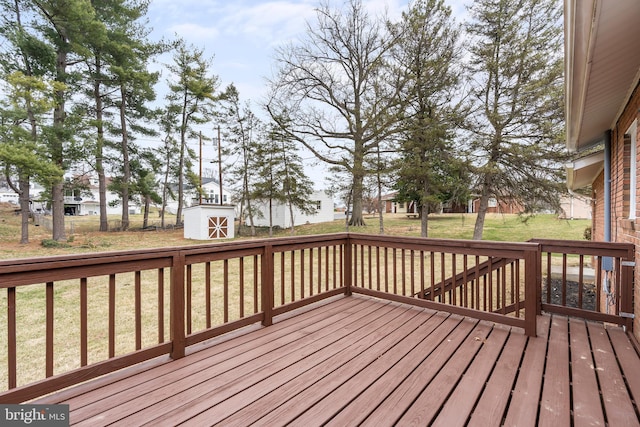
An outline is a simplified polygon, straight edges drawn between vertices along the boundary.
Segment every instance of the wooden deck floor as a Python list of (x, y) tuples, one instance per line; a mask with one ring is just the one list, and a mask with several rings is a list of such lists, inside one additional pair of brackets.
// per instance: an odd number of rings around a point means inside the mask
[(98, 426), (103, 425), (216, 425), (233, 426), (258, 425), (342, 426), (427, 425), (450, 426), (467, 425), (568, 426), (595, 425), (626, 426), (640, 425), (637, 401), (640, 397), (640, 360), (623, 330), (559, 316), (541, 316), (537, 339), (527, 339), (521, 331), (457, 316), (364, 297), (354, 296), (341, 298), (280, 321), (269, 327), (256, 327), (230, 338), (219, 338), (214, 346), (201, 347), (184, 358), (173, 362), (154, 361), (43, 399), (37, 403), (70, 403), (72, 425)]

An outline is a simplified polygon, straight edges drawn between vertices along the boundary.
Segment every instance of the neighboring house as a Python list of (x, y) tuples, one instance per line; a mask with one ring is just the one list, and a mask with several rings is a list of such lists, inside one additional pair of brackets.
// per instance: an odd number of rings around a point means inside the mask
[[(593, 199), (592, 240), (634, 243), (637, 248), (640, 241), (640, 225), (638, 205), (639, 179), (638, 155), (639, 151), (640, 67), (640, 0), (581, 0), (565, 2), (565, 48), (567, 148), (571, 151), (588, 154), (567, 165), (567, 184), (570, 190), (591, 185)], [(634, 290), (635, 308), (634, 331), (640, 336), (640, 251), (636, 249), (635, 286)]]
[(382, 200), (385, 206), (385, 213), (393, 213), (414, 214), (418, 214), (418, 209), (416, 201), (396, 201), (397, 192), (393, 192), (382, 196)]
[[(65, 215), (100, 215), (99, 185), (98, 178), (95, 176), (84, 174), (82, 175), (65, 175), (65, 180), (70, 181), (74, 180), (82, 184), (86, 188), (81, 190), (66, 190), (64, 198), (64, 205)], [(117, 215), (122, 213), (122, 208), (120, 194), (106, 190), (106, 203), (107, 215)], [(129, 214), (141, 214), (141, 207), (135, 203), (129, 202)], [(111, 179), (107, 178), (107, 185)]]
[[(487, 213), (512, 214), (519, 214), (524, 212), (524, 207), (516, 201), (510, 200), (498, 200), (494, 198), (490, 198), (488, 204)], [(473, 213), (478, 212), (480, 203), (480, 199), (474, 199), (470, 205), (471, 209), (470, 208), (469, 213)]]
[[(310, 197), (316, 208), (316, 212), (312, 214), (306, 214), (296, 208), (293, 209), (293, 220), (291, 217), (289, 206), (282, 203), (273, 203), (272, 208), (272, 216), (273, 226), (284, 228), (289, 228), (293, 222), (293, 226), (303, 225), (309, 223), (313, 223), (330, 222), (334, 220), (334, 206), (333, 199), (323, 191), (315, 191)], [(252, 201), (253, 207), (260, 211), (261, 215), (254, 216), (254, 225), (262, 227), (269, 227), (269, 214), (268, 216), (269, 206), (268, 201)], [(245, 223), (248, 224), (248, 218), (245, 218)]]
[[(183, 208), (199, 205), (216, 205), (220, 204), (220, 188), (219, 181), (214, 178), (202, 178), (202, 199), (196, 188), (185, 186), (184, 193), (184, 201)], [(172, 214), (176, 214), (178, 207), (178, 200), (168, 200), (167, 202), (166, 211)], [(222, 205), (229, 205), (231, 200), (231, 194), (226, 188), (222, 188)], [(177, 185), (173, 188), (173, 192), (177, 197)]]
[(561, 211), (559, 217), (563, 219), (592, 219), (592, 211), (591, 198), (585, 196), (574, 194), (570, 194), (562, 197), (560, 200), (560, 207)]

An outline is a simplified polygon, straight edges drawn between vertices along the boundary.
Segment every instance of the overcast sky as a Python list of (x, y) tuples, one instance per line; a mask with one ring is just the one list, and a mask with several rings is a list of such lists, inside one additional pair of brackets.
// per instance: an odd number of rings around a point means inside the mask
[[(315, 8), (320, 4), (319, 0), (283, 0), (279, 1), (249, 0), (152, 0), (148, 16), (152, 29), (152, 39), (182, 37), (186, 42), (204, 50), (207, 58), (213, 57), (213, 74), (219, 76), (222, 89), (233, 82), (237, 87), (242, 101), (250, 100), (256, 111), (266, 92), (265, 79), (272, 75), (274, 49), (287, 41), (294, 40), (304, 34), (306, 22), (315, 22)], [(407, 0), (362, 0), (371, 14), (382, 14), (386, 9), (390, 17), (399, 17), (401, 12), (407, 8)], [(465, 0), (447, 0), (456, 16), (463, 16)], [(340, 0), (330, 0), (331, 6), (341, 6), (344, 2)], [(170, 57), (164, 57), (163, 62), (170, 62)]]

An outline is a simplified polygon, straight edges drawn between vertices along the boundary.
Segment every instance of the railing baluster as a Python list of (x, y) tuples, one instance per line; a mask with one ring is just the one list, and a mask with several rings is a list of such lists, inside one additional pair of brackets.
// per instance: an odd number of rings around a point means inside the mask
[[(333, 247), (326, 247), (324, 252), (325, 254), (325, 272), (324, 276), (325, 278), (325, 291), (328, 291), (330, 288), (330, 278), (329, 271), (330, 263), (329, 265), (330, 259), (330, 252), (333, 252), (335, 255), (335, 246), (331, 246)], [(335, 282), (334, 280), (332, 288), (335, 288)], [(335, 267), (335, 262), (334, 264), (334, 269)]]
[(88, 288), (87, 290), (88, 281), (86, 277), (82, 277), (80, 281), (80, 352), (80, 359), (81, 357), (80, 365), (85, 367), (88, 363)]
[[(520, 308), (519, 309), (521, 300), (520, 295), (520, 260), (516, 260), (515, 263), (515, 287), (516, 291), (515, 292), (515, 296), (516, 298), (514, 302), (516, 303), (518, 308), (515, 313), (516, 313), (516, 317), (520, 318), (520, 313), (521, 309)], [(536, 306), (538, 302), (536, 300)], [(536, 311), (536, 316), (537, 314), (537, 309)]]
[(309, 296), (314, 296), (313, 279), (314, 281), (313, 274), (313, 268), (314, 252), (313, 248), (310, 248), (309, 251)]
[(425, 286), (425, 267), (424, 260), (425, 254), (423, 250), (421, 250), (420, 253), (420, 293), (422, 296), (422, 298), (424, 298)]
[(158, 308), (157, 312), (158, 316), (158, 343), (165, 343), (165, 333), (164, 308), (165, 304), (164, 299), (164, 268), (158, 268), (158, 280), (157, 284), (158, 294)]
[(365, 260), (364, 256), (365, 250), (365, 245), (360, 245), (360, 287), (364, 288), (365, 286)]
[(567, 292), (567, 255), (563, 253), (562, 266), (562, 297), (561, 302), (562, 300), (562, 306), (566, 306)]
[(388, 249), (385, 245), (384, 250), (384, 278), (385, 282), (384, 290), (385, 292), (389, 292), (389, 274), (388, 253)]
[(552, 285), (553, 287), (552, 280), (552, 264), (551, 253), (547, 251), (547, 274), (546, 278), (547, 282), (547, 298), (546, 302), (547, 304), (551, 303), (551, 299)]
[(244, 257), (240, 257), (239, 260), (239, 317), (244, 319)]
[(317, 292), (318, 294), (322, 293), (322, 256), (323, 250), (322, 252), (322, 247), (318, 247), (318, 260), (317, 271), (318, 269), (317, 276)]
[(405, 249), (401, 249), (401, 267), (402, 295), (406, 297), (406, 254)]
[(205, 262), (205, 312), (206, 312), (205, 316), (206, 328), (212, 328), (212, 317), (211, 294), (211, 262)]
[(283, 305), (285, 304), (285, 253), (280, 252), (280, 288), (281, 295), (280, 300), (280, 304)]
[(415, 277), (414, 256), (414, 250), (410, 250), (410, 272), (411, 278), (410, 282), (411, 294), (412, 297), (415, 296)]
[(393, 260), (393, 294), (397, 295), (398, 294), (397, 283), (397, 253), (396, 248), (393, 248), (392, 254)]
[(109, 308), (109, 316), (108, 325), (109, 335), (108, 352), (109, 358), (113, 358), (115, 355), (115, 306), (116, 280), (116, 275), (112, 273), (109, 277), (109, 300), (108, 304)]
[[(358, 245), (354, 244), (355, 245), (350, 246), (351, 250), (349, 254), (350, 256), (349, 262), (350, 264), (352, 276), (351, 283), (354, 286), (358, 286), (358, 282), (357, 271), (358, 271), (357, 264)], [(344, 259), (347, 259), (346, 255)]]
[(300, 280), (301, 278), (300, 285), (300, 298), (303, 299), (305, 298), (305, 267), (304, 263), (305, 257), (305, 249), (300, 250)]
[(186, 328), (186, 332), (189, 336), (192, 332), (192, 265), (187, 265), (186, 268)]
[(142, 298), (141, 291), (141, 272), (136, 270), (134, 282), (135, 290), (134, 302), (135, 306), (134, 312), (135, 316), (135, 342), (136, 350), (140, 350), (142, 347), (142, 309), (141, 302)]
[(229, 321), (229, 259), (224, 259), (223, 264), (223, 322), (226, 323)]
[(367, 246), (367, 250), (368, 268), (368, 287), (369, 289), (373, 289), (373, 276), (372, 271), (373, 273), (372, 266), (372, 248), (371, 246)]
[(469, 285), (468, 280), (468, 255), (464, 253), (463, 258), (463, 280), (464, 286), (462, 290), (462, 294), (461, 297), (463, 301), (462, 305), (466, 308), (468, 307), (468, 289)]
[(54, 364), (54, 282), (47, 282), (46, 285), (46, 353), (45, 374), (47, 378), (53, 376)]
[(441, 274), (440, 289), (440, 302), (442, 303), (446, 303), (445, 289), (446, 271), (445, 273), (446, 268), (445, 263), (446, 262), (445, 258), (445, 254), (442, 252), (440, 252), (440, 270)]
[(583, 303), (584, 281), (584, 256), (582, 253), (579, 258), (579, 267), (578, 290), (578, 308), (582, 309), (583, 307)]
[[(254, 314), (258, 313), (258, 303), (259, 285), (258, 287), (259, 280), (260, 268), (259, 259), (258, 255), (253, 255), (253, 290), (254, 310)], [(281, 258), (284, 259), (284, 254), (281, 254)]]
[(430, 300), (433, 301), (435, 300), (435, 291), (436, 293), (435, 286), (435, 254), (432, 250), (430, 253), (430, 259), (431, 285)]
[(456, 281), (456, 254), (452, 252), (451, 257), (451, 261), (452, 267), (451, 276), (452, 280), (451, 285), (451, 304), (455, 306), (456, 304), (457, 306), (457, 297), (458, 285)]
[(376, 290), (380, 291), (380, 246), (376, 246)]
[(16, 388), (17, 384), (17, 350), (16, 327), (16, 287), (9, 287), (7, 290), (7, 310), (8, 358), (8, 388), (11, 389)]
[(291, 256), (290, 277), (291, 282), (290, 283), (291, 291), (291, 295), (290, 302), (292, 302), (296, 300), (295, 295), (296, 291), (295, 286), (296, 281), (295, 280), (295, 249), (290, 252)]

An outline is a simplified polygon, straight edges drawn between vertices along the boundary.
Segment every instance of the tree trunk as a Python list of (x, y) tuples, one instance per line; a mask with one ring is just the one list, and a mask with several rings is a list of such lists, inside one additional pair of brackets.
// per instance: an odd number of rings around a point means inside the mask
[(292, 236), (295, 235), (295, 230), (294, 215), (293, 204), (291, 200), (291, 197), (289, 197), (288, 208), (289, 206), (290, 220), (290, 233)]
[(66, 241), (66, 237), (64, 215), (64, 194), (63, 183), (62, 182), (52, 185), (52, 224), (53, 228), (52, 233), (52, 239), (59, 242)]
[(273, 209), (272, 202), (272, 197), (270, 197), (269, 200), (269, 237), (272, 237), (273, 235), (273, 216), (272, 207)]
[(185, 88), (182, 109), (182, 119), (180, 133), (181, 134), (180, 139), (179, 162), (178, 171), (178, 206), (176, 214), (176, 227), (182, 224), (182, 215), (184, 192), (184, 170), (185, 158), (186, 134), (188, 123), (187, 108), (188, 102), (187, 98), (188, 94)]
[(29, 188), (30, 182), (29, 177), (21, 174), (19, 180), (19, 203), (21, 210), (21, 238), (20, 243), (25, 244), (29, 243), (29, 237), (28, 223), (31, 211), (30, 210), (30, 186)]
[(366, 225), (363, 218), (363, 206), (362, 202), (363, 188), (363, 179), (364, 177), (362, 172), (356, 172), (356, 168), (354, 168), (353, 177), (353, 205), (352, 209), (351, 216), (349, 223), (350, 226), (364, 226)]
[[(65, 113), (64, 90), (57, 90), (56, 94), (58, 101), (54, 109), (53, 116), (54, 129), (56, 130), (54, 139), (51, 143), (51, 156), (52, 162), (64, 170), (63, 157), (63, 130), (65, 119)], [(64, 215), (64, 181), (52, 185), (51, 195), (52, 197), (52, 239), (56, 241), (65, 241), (66, 237)], [(56, 80), (62, 83), (66, 81), (67, 52), (65, 50), (66, 47), (60, 47), (57, 53), (56, 62)], [(60, 36), (64, 40), (66, 37)]]
[(143, 229), (145, 229), (148, 225), (149, 214), (150, 202), (150, 196), (146, 195), (145, 198), (144, 208), (143, 225)]
[(483, 194), (480, 199), (479, 207), (475, 224), (474, 229), (473, 240), (481, 240), (483, 235), (483, 229), (486, 215), (488, 207), (489, 195), (487, 194)]
[(100, 57), (96, 57), (96, 79), (94, 83), (94, 97), (96, 105), (96, 121), (97, 131), (96, 160), (96, 171), (98, 176), (99, 194), (99, 216), (100, 224), (99, 229), (102, 233), (108, 231), (107, 203), (106, 200), (106, 180), (103, 162), (104, 140), (103, 105), (100, 89), (101, 85), (100, 81), (101, 67)]
[(429, 207), (428, 203), (423, 203), (421, 207), (420, 208), (421, 230), (421, 237), (427, 238), (428, 236), (428, 223)]
[(169, 191), (168, 190), (170, 170), (170, 151), (167, 146), (166, 161), (166, 167), (164, 177), (163, 185), (162, 204), (160, 215), (161, 219), (161, 228), (164, 229), (165, 227), (165, 213), (167, 205), (167, 200)]
[(129, 159), (128, 134), (126, 119), (126, 93), (124, 85), (122, 82), (120, 86), (121, 94), (120, 117), (122, 133), (122, 156), (123, 168), (122, 189), (122, 231), (126, 231), (129, 227), (129, 189), (131, 178)]

